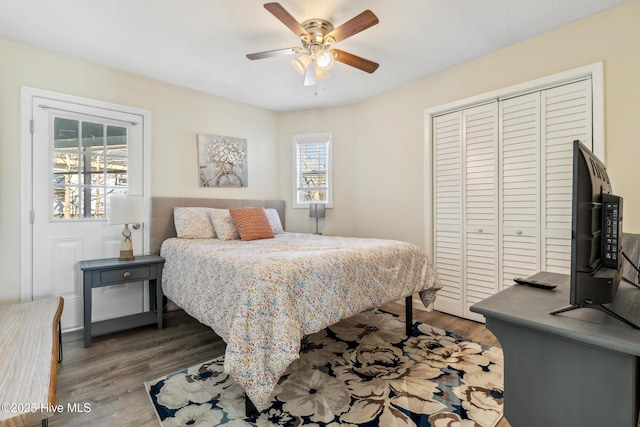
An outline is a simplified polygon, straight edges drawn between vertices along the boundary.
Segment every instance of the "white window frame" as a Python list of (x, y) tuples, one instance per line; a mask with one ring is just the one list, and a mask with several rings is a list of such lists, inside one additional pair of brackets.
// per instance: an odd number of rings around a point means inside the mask
[[(333, 195), (332, 186), (333, 182), (332, 173), (333, 166), (332, 151), (332, 133), (324, 133), (302, 134), (297, 134), (292, 136), (293, 147), (292, 151), (293, 175), (293, 189), (292, 208), (308, 208), (310, 203), (324, 203), (327, 208), (333, 208)], [(298, 149), (300, 145), (311, 144), (324, 144), (327, 143), (327, 200), (323, 202), (309, 201), (298, 201), (298, 181), (300, 174), (298, 159)]]

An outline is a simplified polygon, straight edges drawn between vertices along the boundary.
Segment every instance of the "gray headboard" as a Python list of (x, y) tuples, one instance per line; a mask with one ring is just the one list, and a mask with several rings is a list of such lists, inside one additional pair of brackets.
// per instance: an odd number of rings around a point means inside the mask
[(152, 197), (150, 204), (150, 253), (159, 255), (162, 242), (168, 238), (176, 236), (176, 231), (174, 223), (173, 212), (174, 207), (201, 207), (224, 208), (256, 207), (261, 206), (265, 208), (273, 208), (278, 212), (283, 228), (285, 227), (285, 202), (282, 200), (252, 200), (230, 199), (193, 198), (171, 197)]

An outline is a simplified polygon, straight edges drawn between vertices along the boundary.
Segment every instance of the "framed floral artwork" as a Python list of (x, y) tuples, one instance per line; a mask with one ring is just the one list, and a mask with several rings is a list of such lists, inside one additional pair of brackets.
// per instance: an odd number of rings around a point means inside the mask
[(198, 149), (199, 187), (248, 187), (247, 152), (247, 140), (240, 138), (212, 135), (198, 134), (197, 139)]

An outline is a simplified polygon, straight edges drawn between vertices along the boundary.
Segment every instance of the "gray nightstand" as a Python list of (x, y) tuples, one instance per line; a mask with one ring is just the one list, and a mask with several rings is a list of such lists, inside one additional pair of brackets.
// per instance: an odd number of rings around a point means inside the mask
[[(84, 331), (85, 347), (89, 347), (91, 343), (91, 337), (151, 324), (157, 323), (159, 329), (163, 329), (163, 304), (162, 281), (162, 268), (165, 261), (163, 257), (156, 255), (137, 256), (134, 260), (121, 261), (117, 258), (101, 259), (80, 261), (80, 268), (83, 272), (84, 310)], [(92, 323), (92, 289), (94, 288), (124, 283), (144, 281), (149, 280), (149, 311), (108, 320)]]

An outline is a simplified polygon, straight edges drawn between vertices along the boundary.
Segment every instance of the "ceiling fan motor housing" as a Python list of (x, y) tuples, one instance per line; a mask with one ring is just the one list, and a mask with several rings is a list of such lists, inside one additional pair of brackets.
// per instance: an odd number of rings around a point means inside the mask
[(333, 57), (330, 51), (330, 45), (336, 41), (331, 36), (327, 36), (334, 28), (330, 22), (322, 19), (311, 19), (303, 22), (302, 26), (308, 33), (300, 35), (301, 41), (311, 58), (311, 62), (317, 65), (321, 71), (326, 71), (333, 65)]
[(316, 44), (322, 45), (335, 43), (335, 39), (330, 37), (325, 40), (325, 36), (334, 29), (333, 25), (328, 21), (320, 19), (310, 19), (302, 23), (303, 28), (309, 33), (300, 35), (300, 36), (304, 44), (306, 42), (311, 45)]

